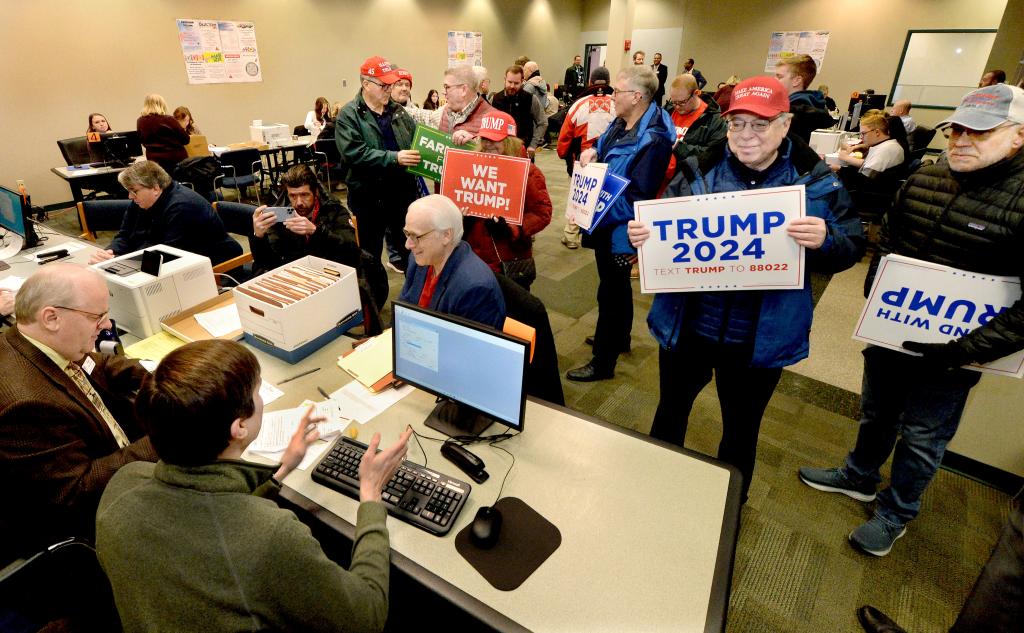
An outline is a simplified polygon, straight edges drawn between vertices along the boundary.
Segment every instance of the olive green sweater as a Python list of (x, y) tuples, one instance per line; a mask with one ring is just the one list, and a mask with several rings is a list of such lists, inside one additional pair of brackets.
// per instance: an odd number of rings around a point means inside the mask
[(389, 548), (385, 507), (380, 503), (363, 503), (359, 505), (351, 568), (349, 572), (328, 559), (307, 527), (293, 514), (261, 495), (276, 493), (280, 486), (271, 478), (275, 468), (241, 461), (221, 461), (202, 467), (176, 467), (163, 462), (129, 464), (119, 470), (105, 489), (97, 515), (97, 553), (109, 578), (125, 631), (381, 631), (388, 612)]

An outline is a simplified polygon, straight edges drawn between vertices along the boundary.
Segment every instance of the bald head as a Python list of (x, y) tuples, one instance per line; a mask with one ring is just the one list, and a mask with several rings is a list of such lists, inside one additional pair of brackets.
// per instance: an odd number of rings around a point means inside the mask
[(524, 74), (528, 77), (532, 75), (535, 72), (539, 70), (539, 66), (536, 62), (532, 61), (528, 61), (523, 67)]
[(909, 114), (911, 107), (911, 101), (904, 99), (902, 100), (898, 100), (894, 102), (891, 108), (891, 116), (905, 116)]
[(96, 337), (101, 329), (110, 325), (107, 313), (109, 309), (108, 292), (104, 279), (97, 271), (80, 265), (64, 263), (53, 263), (45, 266), (26, 280), (16, 296), (15, 311), (19, 331), (48, 346), (69, 360), (78, 361), (88, 352), (94, 349)]

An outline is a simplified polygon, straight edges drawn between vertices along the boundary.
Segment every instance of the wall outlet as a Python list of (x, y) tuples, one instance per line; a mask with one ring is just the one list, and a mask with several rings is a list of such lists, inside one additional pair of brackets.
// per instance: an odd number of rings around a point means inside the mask
[(342, 88), (347, 87), (347, 79), (342, 79)]

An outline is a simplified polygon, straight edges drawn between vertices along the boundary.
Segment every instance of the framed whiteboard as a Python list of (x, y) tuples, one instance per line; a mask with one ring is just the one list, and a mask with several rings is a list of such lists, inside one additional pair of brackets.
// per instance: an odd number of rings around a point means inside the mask
[(965, 93), (977, 88), (978, 82), (984, 71), (996, 34), (996, 30), (908, 30), (900, 61), (889, 97), (889, 105), (900, 99), (909, 99), (915, 108), (955, 109)]

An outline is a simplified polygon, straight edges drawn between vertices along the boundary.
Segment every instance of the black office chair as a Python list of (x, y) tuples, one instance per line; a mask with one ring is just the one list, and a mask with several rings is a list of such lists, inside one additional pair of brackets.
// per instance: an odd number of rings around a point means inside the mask
[(536, 344), (532, 361), (527, 367), (525, 377), (527, 394), (564, 407), (565, 402), (554, 339), (546, 308), (541, 300), (527, 291), (515, 282), (501, 274), (495, 274), (506, 304), (506, 316), (521, 322), (536, 329)]
[(335, 180), (340, 181), (344, 179), (347, 169), (339, 152), (336, 141), (332, 138), (319, 138), (314, 142), (313, 154), (317, 160), (317, 169), (318, 173), (322, 171), (326, 176), (326, 184), (328, 191), (333, 191), (332, 184), (332, 174)]
[(262, 160), (259, 150), (251, 148), (224, 151), (218, 158), (223, 172), (214, 179), (214, 189), (221, 189), (225, 186), (235, 188), (238, 201), (242, 200), (241, 190), (243, 186), (247, 191), (250, 186), (256, 186), (256, 194), (257, 202), (260, 201), (259, 191), (262, 184)]
[(911, 161), (916, 160), (921, 161), (924, 157), (930, 144), (937, 132), (935, 129), (918, 125), (909, 136), (910, 156)]
[(92, 544), (81, 538), (70, 538), (47, 548), (26, 559), (13, 561), (0, 570), (0, 629), (6, 633), (34, 633), (38, 631), (120, 631), (121, 627), (110, 584), (99, 564)]
[(197, 156), (188, 158), (179, 162), (171, 175), (174, 180), (192, 189), (212, 202), (217, 199), (215, 181), (221, 173), (221, 165), (214, 156)]
[(118, 231), (128, 208), (132, 202), (128, 200), (87, 200), (77, 204), (79, 219), (82, 230), (81, 238), (94, 242), (97, 240), (96, 231)]
[(90, 152), (89, 144), (85, 136), (56, 140), (62, 155), (68, 166), (86, 164), (94, 161)]

